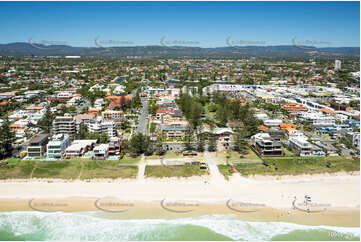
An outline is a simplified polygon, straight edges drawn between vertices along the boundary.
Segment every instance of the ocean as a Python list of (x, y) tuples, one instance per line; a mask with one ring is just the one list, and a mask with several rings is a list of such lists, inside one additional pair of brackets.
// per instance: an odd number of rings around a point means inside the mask
[(93, 241), (98, 240), (106, 241), (119, 240), (142, 241), (162, 240), (181, 241), (197, 240), (195, 241), (214, 240), (222, 241), (237, 240), (251, 241), (258, 240), (276, 241), (289, 240), (337, 240), (360, 241), (360, 228), (335, 227), (331, 226), (310, 226), (281, 222), (248, 222), (237, 219), (235, 215), (207, 215), (190, 218), (166, 219), (115, 219), (107, 217), (101, 212), (78, 212), (68, 213), (60, 212), (50, 213), (30, 211), (17, 211), (15, 212), (0, 212), (0, 241), (9, 241), (28, 240), (28, 241), (83, 240)]

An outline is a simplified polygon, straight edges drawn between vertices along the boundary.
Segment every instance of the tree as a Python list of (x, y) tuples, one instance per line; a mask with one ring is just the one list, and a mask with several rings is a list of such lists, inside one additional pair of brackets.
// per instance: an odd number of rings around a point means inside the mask
[(48, 108), (42, 119), (38, 121), (39, 126), (45, 130), (47, 134), (48, 133), (49, 134), (51, 130), (52, 124), (54, 117), (55, 116), (51, 113), (49, 108)]
[(130, 152), (131, 153), (135, 155), (139, 155), (147, 151), (149, 147), (150, 143), (150, 140), (148, 136), (144, 135), (141, 133), (135, 133), (131, 138), (129, 142), (128, 148)]
[(203, 152), (205, 149), (205, 142), (204, 135), (200, 134), (197, 136), (198, 141), (197, 144), (197, 151), (199, 152)]
[(235, 134), (234, 146), (234, 150), (238, 151), (242, 156), (248, 153), (248, 145), (246, 137), (247, 136), (247, 132), (243, 129), (237, 129), (237, 130)]
[(184, 141), (185, 149), (188, 150), (192, 150), (193, 148), (192, 144), (193, 138), (193, 131), (194, 131), (191, 126), (187, 126), (185, 132)]
[(158, 109), (159, 108), (157, 104), (153, 103), (149, 105), (148, 110), (151, 115), (156, 115), (156, 112)]
[(2, 125), (0, 128), (0, 157), (3, 158), (10, 156), (13, 150), (13, 144), (15, 140), (15, 134), (13, 133), (9, 127), (9, 121), (7, 117), (5, 117)]
[(121, 108), (122, 111), (125, 112), (126, 112), (127, 107), (126, 100), (125, 96), (121, 96), (120, 102)]
[(88, 126), (86, 124), (82, 123), (81, 125), (80, 123), (79, 131), (76, 135), (76, 138), (79, 139), (86, 139), (89, 135), (88, 130)]
[(199, 126), (202, 113), (202, 106), (198, 103), (194, 103), (191, 108), (190, 114), (190, 118), (193, 129), (195, 129)]
[(208, 140), (208, 150), (211, 151), (216, 151), (217, 149), (217, 137), (215, 135), (211, 134), (210, 135), (210, 136)]

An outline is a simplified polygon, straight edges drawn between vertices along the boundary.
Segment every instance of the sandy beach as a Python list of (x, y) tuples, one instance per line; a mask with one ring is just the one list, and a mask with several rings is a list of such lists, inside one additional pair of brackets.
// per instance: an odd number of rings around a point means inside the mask
[[(233, 213), (243, 219), (259, 221), (279, 221), (296, 222), (311, 225), (360, 226), (360, 177), (358, 173), (352, 175), (345, 173), (329, 174), (275, 177), (263, 176), (248, 177), (232, 176), (229, 181), (211, 181), (208, 176), (183, 179), (172, 178), (160, 179), (147, 178), (142, 180), (130, 179), (105, 180), (105, 179), (86, 181), (75, 180), (71, 181), (46, 179), (16, 180), (4, 180), (0, 182), (0, 211), (32, 210), (67, 211), (114, 210), (113, 216), (135, 217), (151, 217), (155, 214), (160, 217), (185, 216), (203, 215), (208, 213), (219, 214)], [(314, 205), (315, 213), (308, 213), (295, 209), (294, 204), (302, 208), (305, 195), (310, 196)]]

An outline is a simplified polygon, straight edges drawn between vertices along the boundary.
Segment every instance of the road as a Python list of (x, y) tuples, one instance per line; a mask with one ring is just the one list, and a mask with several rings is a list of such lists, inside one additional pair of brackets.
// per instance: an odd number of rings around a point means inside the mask
[(90, 101), (88, 99), (84, 99), (84, 102), (80, 105), (77, 107), (76, 111), (78, 114), (86, 107), (90, 107)]
[(142, 108), (140, 112), (139, 118), (138, 119), (138, 123), (135, 130), (137, 132), (143, 133), (141, 134), (146, 135), (147, 133), (147, 125), (148, 107), (148, 99), (142, 99)]

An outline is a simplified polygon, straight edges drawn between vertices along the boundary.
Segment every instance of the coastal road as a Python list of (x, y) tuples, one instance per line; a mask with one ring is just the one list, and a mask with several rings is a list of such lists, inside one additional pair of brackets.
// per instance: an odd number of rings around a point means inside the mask
[(148, 107), (148, 99), (142, 99), (142, 108), (138, 119), (138, 123), (135, 130), (137, 132), (143, 133), (141, 134), (145, 135), (147, 134), (147, 125)]

